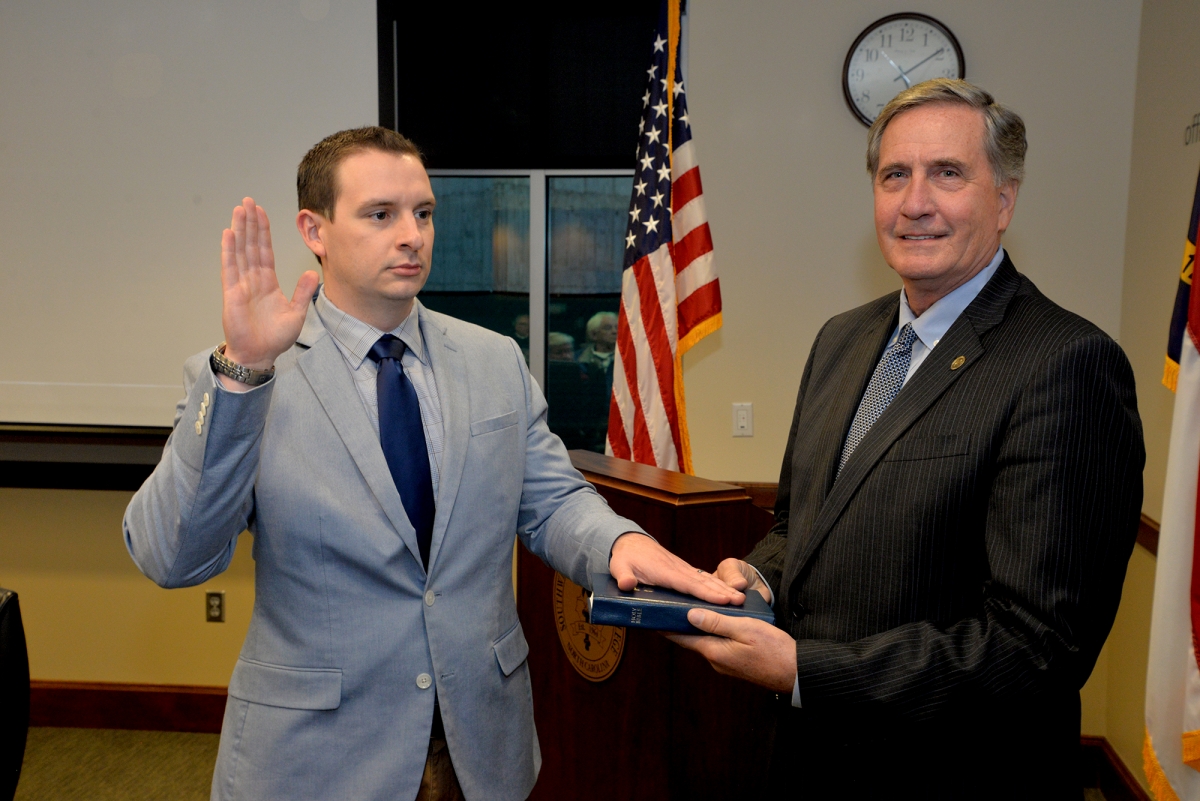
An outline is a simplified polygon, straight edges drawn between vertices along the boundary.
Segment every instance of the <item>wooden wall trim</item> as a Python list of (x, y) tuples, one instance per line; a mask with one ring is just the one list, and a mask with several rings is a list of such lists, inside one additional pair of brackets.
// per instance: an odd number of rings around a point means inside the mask
[(136, 491), (153, 471), (154, 465), (124, 464), (106, 464), (90, 462), (12, 461), (0, 460), (0, 487), (14, 488), (41, 489)]
[(136, 490), (150, 474), (160, 459), (170, 429), (161, 427), (64, 425), (0, 423), (0, 487), (108, 490)]
[[(753, 504), (758, 507), (769, 511), (773, 511), (778, 490), (778, 483), (730, 481), (726, 483), (744, 488), (750, 496)], [(1137, 537), (1137, 543), (1153, 555), (1157, 556), (1160, 523), (1142, 512), (1140, 519)]]
[(17, 423), (0, 423), (0, 443), (27, 443), (49, 445), (101, 445), (124, 446), (163, 446), (171, 431), (171, 427), (142, 426), (66, 425)]
[[(0, 487), (136, 491), (154, 469), (171, 429), (162, 427), (104, 426), (0, 423)], [(754, 506), (773, 512), (779, 485), (773, 482), (719, 482), (676, 473), (668, 474), (643, 465), (608, 458), (585, 451), (571, 451), (572, 462), (592, 482), (626, 490), (640, 488), (640, 495), (668, 505), (687, 505), (724, 502), (742, 496), (737, 487), (745, 491)], [(1160, 523), (1142, 513), (1136, 542), (1156, 557)]]
[(30, 725), (44, 727), (104, 728), (183, 732), (220, 733), (227, 694), (226, 687), (109, 683), (31, 681), (30, 706)]
[(1160, 523), (1147, 516), (1144, 512), (1141, 515), (1137, 539), (1137, 543), (1157, 557), (1160, 527)]
[(1083, 778), (1083, 787), (1094, 787), (1100, 789), (1107, 801), (1153, 801), (1150, 795), (1145, 791), (1105, 737), (1099, 736), (1083, 735), (1081, 739)]
[(773, 512), (775, 506), (778, 489), (778, 484), (774, 482), (750, 482), (730, 481), (726, 483), (744, 488), (755, 506), (768, 511)]

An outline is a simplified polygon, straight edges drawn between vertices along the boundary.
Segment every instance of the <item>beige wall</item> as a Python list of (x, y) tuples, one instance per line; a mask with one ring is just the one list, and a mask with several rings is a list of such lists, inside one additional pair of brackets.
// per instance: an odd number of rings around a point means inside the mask
[[(29, 490), (0, 488), (0, 585), (18, 591), (27, 638), (32, 678), (39, 680), (128, 682), (226, 686), (249, 622), (254, 594), (250, 536), (243, 537), (229, 571), (201, 586), (177, 590), (162, 590), (140, 574), (124, 548), (121, 533), (122, 516), (132, 492)], [(205, 618), (205, 591), (226, 591), (226, 623), (208, 623)]]
[[(1178, 284), (1178, 274), (1200, 156), (1200, 142), (1185, 143), (1185, 129), (1200, 110), (1200, 53), (1195, 46), (1195, 32), (1200, 29), (1200, 1), (1144, 0), (1142, 14), (1130, 172), (1121, 315), (1121, 340), (1135, 371), (1147, 450), (1144, 511), (1156, 520), (1160, 519), (1174, 395), (1160, 385), (1170, 312)], [(1155, 559), (1139, 548), (1130, 562), (1120, 612), (1109, 639), (1104, 676), (1094, 676), (1092, 683), (1103, 682), (1104, 732), (1128, 766), (1145, 783), (1141, 767), (1144, 699)]]
[(1160, 519), (1167, 449), (1174, 397), (1161, 383), (1170, 314), (1176, 292), (1187, 227), (1200, 157), (1200, 141), (1185, 146), (1185, 129), (1200, 110), (1200, 50), (1196, 46), (1196, 32), (1200, 30), (1200, 2), (1169, 2), (1165, 0), (1147, 0), (1143, 16), (1142, 45), (1139, 56), (1124, 264), (1124, 291), (1122, 297), (1122, 343), (1135, 369), (1147, 448), (1145, 511), (1156, 520)]
[(1141, 751), (1144, 728), (1144, 706), (1148, 647), (1156, 559), (1140, 547), (1136, 547), (1128, 567), (1121, 606), (1106, 646), (1107, 658), (1103, 676), (1098, 676), (1102, 667), (1098, 665), (1092, 681), (1101, 680), (1105, 686), (1103, 713), (1105, 729), (1091, 731), (1106, 736), (1135, 776), (1146, 786), (1146, 780), (1142, 768)]
[[(865, 128), (849, 113), (841, 93), (840, 73), (846, 51), (860, 31), (874, 20), (902, 8), (890, 0), (862, 0), (850, 3), (774, 0), (749, 3), (694, 0), (689, 5), (689, 106), (704, 181), (724, 304), (724, 328), (685, 356), (688, 411), (697, 474), (720, 478), (769, 481), (776, 479), (804, 359), (819, 326), (830, 316), (898, 288), (899, 282), (878, 254), (872, 220), (872, 197), (864, 166)], [(945, 23), (962, 42), (968, 75), (1023, 115), (1029, 128), (1028, 174), (1006, 242), (1016, 264), (1050, 297), (1093, 321), (1117, 338), (1121, 333), (1121, 292), (1140, 9), (1138, 1), (1081, 2), (929, 0), (919, 8)], [(731, 403), (754, 402), (755, 437), (731, 437)]]
[[(871, 195), (862, 167), (863, 128), (846, 111), (838, 80), (844, 51), (863, 26), (897, 8), (885, 2), (740, 4), (692, 0), (688, 88), (722, 279), (726, 328), (687, 355), (686, 376), (697, 473), (740, 480), (775, 480), (805, 354), (818, 327), (831, 314), (863, 302), (899, 285), (878, 256), (871, 224)], [(1029, 175), (1007, 243), (1017, 263), (1049, 295), (1119, 337), (1135, 366), (1148, 449), (1145, 510), (1158, 519), (1172, 398), (1157, 382), (1200, 146), (1183, 147), (1183, 128), (1200, 108), (1200, 55), (1191, 42), (1200, 26), (1200, 1), (966, 3), (946, 0), (921, 7), (953, 28), (966, 50), (968, 74), (1023, 114), (1030, 127)], [(140, 576), (121, 544), (120, 519), (129, 493), (0, 489), (0, 584), (21, 592), (35, 679), (226, 684), (254, 601), (248, 538), (228, 572), (200, 588), (164, 591)], [(1155, 559), (1139, 548), (1132, 556), (1117, 624), (1084, 694), (1084, 731), (1109, 737), (1130, 767), (1140, 774), (1142, 700)], [(730, 438), (730, 403), (755, 403), (756, 437)], [(203, 619), (204, 588), (227, 591), (229, 623), (209, 624)]]
[[(764, 481), (776, 478), (803, 361), (819, 325), (832, 315), (899, 286), (878, 254), (871, 222), (870, 187), (861, 167), (865, 129), (847, 112), (838, 77), (847, 46), (864, 26), (897, 8), (888, 2), (739, 4), (696, 0), (690, 4), (689, 96), (722, 280), (725, 328), (690, 353), (684, 364), (695, 462), (699, 475)], [(966, 53), (968, 75), (1021, 113), (1029, 126), (1028, 176), (1005, 244), (1020, 268), (1057, 302), (1089, 318), (1122, 342), (1134, 364), (1147, 440), (1146, 511), (1159, 518), (1172, 399), (1160, 384), (1163, 350), (1200, 146), (1184, 149), (1183, 128), (1200, 108), (1200, 56), (1191, 42), (1200, 26), (1200, 2), (1046, 3), (1029, 0), (1012, 4), (944, 2), (921, 6), (955, 31)], [(1139, 779), (1146, 655), (1155, 559), (1139, 547), (1131, 558), (1120, 611), (1112, 635), (1082, 695), (1084, 732), (1107, 736)], [(749, 440), (730, 437), (730, 403), (754, 402), (757, 435)]]

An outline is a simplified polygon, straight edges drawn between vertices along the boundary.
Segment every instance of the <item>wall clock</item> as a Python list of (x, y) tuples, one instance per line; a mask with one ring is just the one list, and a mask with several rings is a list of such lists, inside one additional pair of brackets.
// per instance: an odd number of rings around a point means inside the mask
[(940, 77), (965, 78), (965, 64), (962, 49), (953, 33), (937, 19), (918, 13), (906, 12), (887, 16), (867, 26), (852, 44), (845, 58), (842, 81), (845, 98), (851, 110), (860, 121), (869, 126), (887, 103), (902, 90), (919, 82)]

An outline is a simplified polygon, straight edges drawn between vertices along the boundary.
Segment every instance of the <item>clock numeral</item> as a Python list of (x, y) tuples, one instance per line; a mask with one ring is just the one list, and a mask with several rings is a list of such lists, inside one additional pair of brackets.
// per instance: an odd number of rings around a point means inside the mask
[[(847, 55), (842, 75), (842, 89), (853, 113), (866, 125), (904, 85), (936, 77), (958, 78), (961, 74), (960, 47), (953, 34), (936, 19), (916, 12), (885, 16), (864, 29), (854, 41)], [(1200, 132), (1195, 140), (1200, 141)]]

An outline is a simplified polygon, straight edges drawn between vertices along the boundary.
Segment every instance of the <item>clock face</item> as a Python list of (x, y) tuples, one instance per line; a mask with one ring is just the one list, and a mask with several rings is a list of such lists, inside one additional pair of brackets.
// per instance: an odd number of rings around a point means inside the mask
[(858, 38), (848, 52), (843, 71), (843, 90), (850, 108), (863, 123), (869, 125), (892, 98), (907, 87), (936, 77), (963, 78), (965, 74), (962, 50), (952, 33), (937, 20), (920, 14), (906, 13), (886, 17), (870, 25)]

